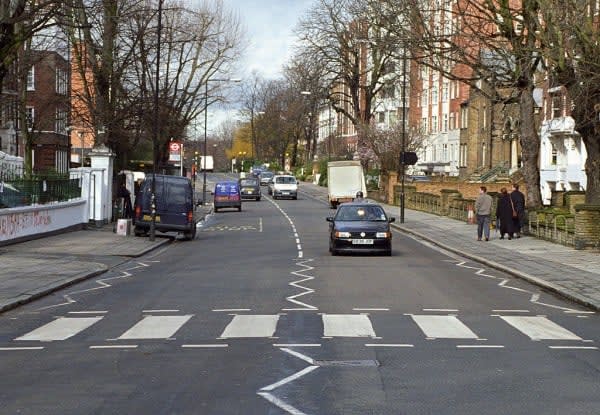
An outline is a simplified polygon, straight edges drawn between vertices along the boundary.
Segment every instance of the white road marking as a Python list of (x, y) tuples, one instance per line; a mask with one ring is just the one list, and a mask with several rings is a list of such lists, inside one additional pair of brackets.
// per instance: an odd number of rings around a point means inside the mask
[(320, 366), (309, 366), (298, 372), (270, 385), (261, 388), (261, 391), (271, 391), (281, 386), (291, 382), (313, 371)]
[(581, 338), (568, 330), (553, 322), (545, 317), (539, 316), (501, 316), (500, 318), (533, 340), (582, 340)]
[(259, 218), (259, 232), (261, 232), (262, 234), (263, 230), (263, 223), (262, 218), (263, 217)]
[(312, 365), (315, 365), (315, 360), (303, 354), (287, 348), (281, 348), (281, 350), (306, 362)]
[(280, 317), (279, 315), (236, 315), (226, 327), (222, 334), (218, 337), (223, 339), (232, 338), (254, 338), (265, 337), (269, 338), (273, 336), (276, 330), (277, 323)]
[(193, 315), (183, 315), (181, 316), (146, 316), (140, 321), (120, 336), (117, 340), (148, 339), (167, 339), (172, 337)]
[(247, 308), (232, 308), (230, 309), (214, 309), (211, 311), (216, 312), (236, 312), (247, 311), (251, 311), (251, 309)]
[(134, 349), (138, 347), (138, 345), (97, 345), (95, 346), (91, 346), (88, 348), (93, 349)]
[(383, 347), (402, 348), (411, 348), (415, 346), (412, 344), (390, 344), (374, 343), (368, 344), (370, 343), (364, 345), (367, 347)]
[(370, 320), (368, 316), (363, 314), (354, 315), (346, 314), (323, 314), (322, 319), (324, 327), (324, 337), (376, 337), (375, 333)]
[(308, 415), (303, 412), (299, 410), (267, 392), (258, 392), (257, 394), (261, 396), (268, 401), (274, 405), (278, 407), (284, 411), (292, 415)]
[(438, 338), (475, 339), (479, 337), (473, 332), (456, 317), (454, 316), (442, 316), (420, 315), (412, 315), (412, 317), (422, 331), (430, 338)]
[(565, 313), (578, 314), (595, 314), (595, 312), (593, 311), (584, 311), (572, 310), (568, 310), (570, 311), (565, 311)]
[(107, 311), (71, 311), (67, 313), (70, 314), (77, 314), (81, 315), (88, 314), (105, 314), (109, 312)]
[(598, 347), (590, 346), (549, 346), (550, 349), (562, 349), (581, 350), (598, 350)]
[(43, 347), (0, 347), (0, 351), (27, 351), (42, 350), (45, 348)]
[(18, 341), (58, 341), (67, 339), (75, 335), (91, 326), (103, 318), (104, 317), (95, 317), (75, 318), (61, 317), (22, 336), (14, 339)]

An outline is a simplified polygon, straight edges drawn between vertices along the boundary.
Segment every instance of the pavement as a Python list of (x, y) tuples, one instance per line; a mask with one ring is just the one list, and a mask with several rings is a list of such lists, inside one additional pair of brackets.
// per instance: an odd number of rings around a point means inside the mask
[[(499, 235), (493, 231), (490, 242), (476, 240), (476, 226), (442, 216), (406, 209), (404, 223), (400, 223), (400, 207), (383, 204), (388, 214), (395, 217), (394, 228), (452, 252), (523, 279), (595, 310), (600, 310), (600, 251), (580, 251), (529, 236), (511, 240), (499, 240)], [(117, 235), (113, 230), (113, 224), (98, 228), (94, 227), (0, 247), (0, 312), (11, 309), (78, 282), (104, 273), (122, 263), (145, 254), (171, 242), (174, 238), (158, 235), (153, 243), (149, 238)], [(327, 189), (308, 183), (302, 183), (299, 191), (321, 200), (326, 200)], [(202, 219), (211, 212), (212, 205), (199, 207)]]

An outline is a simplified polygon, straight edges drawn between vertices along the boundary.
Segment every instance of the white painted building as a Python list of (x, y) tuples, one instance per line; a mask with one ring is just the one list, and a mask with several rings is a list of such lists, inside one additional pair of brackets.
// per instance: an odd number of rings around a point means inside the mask
[(587, 152), (584, 144), (580, 136), (575, 130), (575, 121), (569, 116), (562, 116), (543, 121), (541, 129), (540, 174), (540, 184), (543, 202), (545, 204), (550, 204), (553, 190), (566, 191), (580, 191), (586, 189), (587, 179), (585, 172), (585, 164), (587, 157)]

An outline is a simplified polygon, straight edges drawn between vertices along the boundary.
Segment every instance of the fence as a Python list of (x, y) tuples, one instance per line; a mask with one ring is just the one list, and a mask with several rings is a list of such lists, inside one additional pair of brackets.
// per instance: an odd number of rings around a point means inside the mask
[(528, 216), (529, 220), (528, 227), (529, 234), (534, 235), (539, 238), (547, 240), (564, 245), (571, 246), (575, 246), (576, 235), (575, 226), (575, 215), (558, 214), (537, 212), (531, 212)]
[(81, 197), (81, 192), (80, 181), (76, 179), (34, 179), (32, 180), (21, 179), (17, 180), (12, 180), (0, 181), (0, 208), (9, 208), (44, 204), (56, 202), (66, 201)]

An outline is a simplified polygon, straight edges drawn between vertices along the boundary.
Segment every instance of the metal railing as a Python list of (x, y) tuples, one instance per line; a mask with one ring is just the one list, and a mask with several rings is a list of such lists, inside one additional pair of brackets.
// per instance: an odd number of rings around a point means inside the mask
[(22, 179), (12, 180), (0, 181), (0, 208), (8, 208), (51, 203), (71, 200), (81, 197), (81, 189), (79, 179), (32, 179), (30, 180)]
[(528, 230), (529, 234), (534, 235), (539, 238), (547, 240), (567, 246), (575, 246), (575, 218), (571, 215), (543, 213), (531, 212), (529, 216)]

